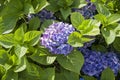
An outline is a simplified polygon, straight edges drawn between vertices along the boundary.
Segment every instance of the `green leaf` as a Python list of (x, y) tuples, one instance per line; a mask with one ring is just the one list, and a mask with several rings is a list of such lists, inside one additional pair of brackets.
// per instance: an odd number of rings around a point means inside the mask
[(116, 36), (119, 37), (120, 37), (120, 24), (119, 24), (115, 27), (114, 31), (116, 32)]
[(116, 48), (114, 49), (120, 52), (120, 38), (118, 36), (113, 43), (113, 47)]
[(96, 0), (91, 0), (91, 2), (96, 2)]
[(32, 18), (29, 22), (29, 30), (37, 30), (40, 26), (40, 19), (37, 17)]
[(27, 47), (18, 45), (16, 45), (14, 49), (15, 53), (19, 59), (23, 57), (26, 53), (27, 51)]
[(4, 15), (5, 16), (7, 15), (12, 16), (10, 15), (21, 13), (22, 9), (23, 9), (23, 5), (20, 0), (11, 0), (7, 3), (9, 4), (6, 4), (5, 8), (2, 10), (1, 15), (3, 16)]
[(48, 10), (53, 12), (57, 12), (60, 8), (60, 7), (56, 2), (56, 0), (50, 0), (48, 1), (49, 5), (45, 8)]
[(59, 0), (57, 3), (58, 5), (64, 8), (67, 7), (71, 6), (74, 0)]
[(33, 46), (37, 44), (39, 41), (40, 36), (41, 32), (39, 31), (30, 31), (26, 33), (25, 32), (24, 38), (24, 42), (30, 43), (28, 44), (32, 46)]
[(86, 0), (74, 0), (73, 5), (72, 3), (71, 7), (76, 8), (81, 8), (87, 5)]
[[(4, 65), (5, 69), (8, 70), (12, 68), (13, 66), (17, 64), (18, 60), (18, 59), (15, 54), (10, 56), (9, 54), (9, 58), (6, 59), (8, 59), (6, 63)], [(9, 53), (11, 53), (10, 51)], [(12, 52), (12, 54), (13, 54), (13, 53)]]
[(105, 15), (101, 14), (98, 14), (94, 16), (95, 18), (96, 19), (102, 23), (104, 25), (108, 24), (107, 23), (107, 19)]
[(10, 0), (8, 4), (6, 4), (6, 7), (2, 10), (0, 14), (1, 14), (2, 17), (0, 17), (0, 35), (2, 33), (6, 34), (4, 33), (10, 33), (14, 28), (19, 17), (22, 13), (23, 6), (20, 0)]
[(14, 38), (17, 42), (22, 43), (23, 43), (24, 38), (24, 34), (23, 25), (25, 24), (22, 24), (21, 27), (16, 30), (14, 34)]
[(40, 29), (43, 33), (45, 29), (45, 28), (49, 28), (47, 27), (53, 23), (53, 20), (45, 20), (42, 24)]
[(98, 80), (94, 78), (95, 77), (87, 76), (81, 76), (86, 80)]
[(28, 3), (24, 3), (24, 11), (23, 9), (24, 14), (29, 14), (34, 13), (34, 9), (32, 5)]
[(86, 0), (80, 0), (79, 8), (81, 8), (85, 6), (86, 4), (87, 6), (87, 4)]
[(107, 6), (110, 10), (114, 10), (115, 7), (114, 2), (115, 1), (109, 1), (108, 3), (107, 1)]
[(103, 36), (104, 36), (105, 40), (109, 46), (109, 44), (110, 44), (115, 40), (116, 34), (114, 30), (107, 28), (102, 28), (101, 31)]
[[(69, 6), (71, 6), (74, 1), (75, 0), (65, 0), (66, 5)], [(64, 0), (63, 0), (63, 1), (64, 1)]]
[(68, 39), (68, 42), (67, 43), (74, 47), (82, 47), (85, 42), (88, 42), (92, 40), (92, 38), (90, 38), (84, 37), (84, 36), (77, 32), (72, 32), (74, 33), (71, 33)]
[(79, 80), (79, 74), (77, 74), (73, 72), (63, 69), (61, 70), (60, 68), (60, 73), (56, 73), (55, 80)]
[(57, 6), (58, 5), (61, 7), (67, 7), (66, 0), (60, 0), (57, 2)]
[(19, 60), (21, 60), (18, 66), (15, 67), (14, 72), (20, 72), (26, 69), (27, 65), (26, 64), (26, 59), (27, 58), (23, 57)]
[(55, 69), (53, 68), (46, 68), (46, 69), (41, 71), (41, 75), (40, 80), (54, 80), (55, 76)]
[(0, 34), (4, 34), (9, 33), (13, 30), (16, 25), (16, 23), (18, 19), (18, 15), (14, 14), (10, 14), (12, 15), (6, 15), (2, 17), (0, 17)]
[[(32, 60), (38, 63), (45, 65), (49, 65), (53, 63), (55, 61), (56, 57), (57, 56), (45, 56), (39, 57), (39, 55), (32, 55), (31, 58)], [(40, 58), (40, 59), (39, 60), (39, 58)]]
[(80, 34), (85, 35), (94, 36), (100, 34), (100, 28), (99, 30), (100, 22), (96, 20), (84, 20), (80, 26), (79, 24), (78, 30), (82, 33)]
[(102, 0), (102, 2), (106, 3), (107, 0)]
[(0, 0), (0, 6), (1, 4), (0, 11), (0, 13), (3, 8), (4, 8), (5, 4), (4, 5), (5, 0)]
[(11, 56), (10, 56), (8, 61), (5, 63), (4, 67), (6, 70), (6, 71), (13, 67), (13, 62)]
[(64, 20), (66, 20), (70, 14), (71, 12), (71, 8), (64, 8), (66, 9), (62, 8), (61, 7), (60, 11)]
[(105, 46), (101, 45), (97, 45), (99, 44), (96, 45), (92, 45), (92, 50), (97, 51), (103, 52), (107, 52), (107, 48)]
[[(9, 57), (8, 67), (9, 66), (10, 66), (10, 67), (14, 65), (17, 65), (19, 62), (18, 58), (15, 54)], [(8, 69), (7, 66), (6, 69)], [(11, 65), (9, 65), (9, 64), (10, 64)]]
[(80, 74), (81, 67), (82, 67), (84, 62), (84, 58), (81, 53), (80, 51), (75, 51), (77, 50), (74, 51), (71, 53), (65, 56), (63, 55), (58, 55), (57, 60), (60, 65), (64, 68), (71, 71), (76, 73), (79, 74)]
[(84, 17), (78, 12), (74, 12), (73, 14), (72, 12), (70, 19), (71, 17), (71, 21), (74, 27), (77, 29), (80, 24), (84, 21)]
[(34, 39), (35, 37), (40, 36), (40, 31), (30, 31), (26, 33), (25, 32), (24, 41), (30, 41)]
[(2, 65), (6, 64), (9, 59), (9, 54), (4, 50), (0, 50), (0, 64)]
[(112, 15), (108, 17), (108, 24), (112, 24), (117, 22), (120, 21), (120, 14), (112, 14)]
[(11, 48), (14, 44), (14, 35), (12, 34), (6, 34), (4, 35), (0, 35), (0, 45), (1, 45), (6, 48)]
[(68, 42), (66, 42), (74, 47), (79, 47), (83, 46), (82, 39), (82, 35), (81, 34), (77, 32), (74, 32), (70, 34), (68, 40)]
[(103, 4), (97, 3), (95, 4), (97, 9), (98, 13), (102, 14), (106, 16), (110, 16), (111, 14), (109, 10), (103, 5)]
[(48, 0), (34, 0), (33, 2), (32, 0), (33, 7), (34, 5), (35, 13), (37, 13), (43, 9), (50, 4), (46, 1)]
[(120, 37), (120, 24), (118, 23), (113, 23), (115, 24), (111, 24), (104, 27), (111, 29), (109, 30), (113, 30), (116, 34), (116, 37)]
[(113, 71), (109, 68), (105, 69), (102, 73), (101, 78), (101, 80), (115, 80), (115, 77)]
[(6, 74), (3, 76), (1, 80), (18, 80), (18, 73), (13, 72), (13, 70), (11, 69), (9, 70), (8, 70)]
[(27, 66), (26, 70), (23, 71), (19, 73), (19, 80), (54, 80), (55, 76), (55, 69), (53, 68), (47, 68), (43, 70), (41, 67), (31, 63), (27, 62)]
[(30, 64), (27, 60), (27, 65), (26, 63), (27, 66), (25, 70), (21, 72), (19, 72), (19, 80), (40, 80), (40, 76), (42, 75), (40, 75), (42, 68), (41, 67), (35, 64), (31, 63)]
[(6, 73), (6, 69), (4, 68), (5, 67), (0, 64), (0, 80), (5, 73)]
[(53, 63), (56, 59), (56, 56), (48, 55), (46, 54), (49, 54), (49, 51), (45, 49), (39, 48), (38, 48), (36, 52), (32, 55), (30, 57), (32, 60), (38, 63), (45, 65), (49, 65)]

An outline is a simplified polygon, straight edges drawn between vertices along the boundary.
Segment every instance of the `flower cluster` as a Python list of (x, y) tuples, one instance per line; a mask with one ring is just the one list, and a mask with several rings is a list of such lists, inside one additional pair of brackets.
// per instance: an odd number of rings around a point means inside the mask
[(102, 59), (101, 54), (102, 53), (93, 51), (86, 49), (82, 49), (81, 52), (83, 53), (85, 60), (84, 64), (82, 68), (82, 73), (83, 71), (85, 75), (86, 74), (90, 76), (99, 76), (100, 74), (104, 69), (104, 67), (102, 63), (100, 62), (102, 61), (101, 57)]
[(105, 68), (108, 67), (110, 67), (113, 71), (116, 76), (120, 68), (120, 63), (119, 59), (118, 59), (116, 54), (112, 52), (108, 52), (110, 53), (104, 53), (106, 54), (102, 55), (102, 61)]
[(28, 19), (30, 19), (34, 17), (39, 17), (41, 21), (42, 22), (47, 19), (53, 19), (53, 20), (57, 18), (54, 16), (54, 14), (50, 11), (48, 11), (44, 9), (43, 10), (39, 12), (36, 14), (30, 14), (28, 15)]
[(116, 55), (114, 55), (116, 54), (111, 52), (107, 53), (104, 53), (104, 54), (100, 52), (93, 51), (88, 49), (81, 48), (80, 50), (83, 54), (85, 59), (85, 62), (82, 68), (82, 72), (87, 75), (92, 76), (99, 77), (102, 71), (108, 67), (111, 68), (115, 75), (117, 75), (118, 72), (120, 68), (120, 62)]
[(72, 47), (67, 43), (68, 37), (71, 33), (75, 30), (73, 26), (66, 23), (60, 22), (56, 22), (58, 23), (53, 23), (53, 24), (49, 26), (50, 27), (46, 29), (41, 38), (41, 44), (50, 50), (50, 52), (54, 53), (55, 54), (65, 54), (65, 55), (69, 53), (73, 50), (73, 47)]
[(96, 9), (95, 5), (88, 0), (86, 1), (88, 2), (87, 5), (79, 9), (77, 8), (73, 9), (73, 12), (80, 12), (86, 19), (93, 18), (93, 17), (96, 13)]

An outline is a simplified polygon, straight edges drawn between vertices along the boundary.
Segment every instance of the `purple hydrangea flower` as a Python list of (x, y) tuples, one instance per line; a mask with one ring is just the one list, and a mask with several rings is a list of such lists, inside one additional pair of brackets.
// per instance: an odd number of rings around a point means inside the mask
[(120, 68), (120, 62), (116, 55), (114, 55), (116, 54), (111, 52), (107, 53), (104, 53), (104, 54), (100, 52), (94, 51), (88, 49), (82, 48), (78, 49), (83, 53), (85, 61), (83, 67), (82, 68), (82, 72), (87, 75), (91, 76), (100, 77), (101, 72), (107, 68), (107, 67), (111, 68), (111, 69), (114, 73), (116, 76)]
[(45, 10), (44, 8), (43, 10), (36, 14), (37, 18), (38, 16), (42, 22), (47, 19), (56, 19), (56, 18), (53, 13), (53, 12)]
[(90, 2), (90, 0), (85, 0), (88, 2)]
[(87, 5), (79, 9), (77, 8), (73, 9), (73, 12), (80, 12), (85, 18), (86, 19), (93, 18), (93, 17), (96, 13), (96, 8), (94, 4), (89, 1), (91, 0), (87, 0), (88, 4), (87, 2)]
[(52, 12), (50, 11), (48, 11), (44, 9), (43, 10), (39, 12), (36, 14), (29, 14), (28, 16), (28, 20), (29, 20), (34, 17), (39, 17), (41, 21), (42, 22), (47, 19), (50, 19), (55, 20), (56, 18)]
[(53, 23), (53, 24), (49, 26), (50, 27), (46, 29), (41, 38), (41, 44), (50, 50), (50, 52), (54, 53), (55, 54), (65, 54), (65, 55), (69, 53), (73, 50), (73, 47), (72, 47), (67, 43), (68, 37), (73, 31), (75, 31), (74, 27), (73, 26), (66, 23), (60, 22), (56, 22), (58, 23)]

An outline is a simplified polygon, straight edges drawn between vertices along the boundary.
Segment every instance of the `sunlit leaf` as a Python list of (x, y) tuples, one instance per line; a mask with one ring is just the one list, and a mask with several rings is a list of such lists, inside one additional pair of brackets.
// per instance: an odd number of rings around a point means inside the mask
[(6, 48), (11, 48), (14, 44), (14, 35), (12, 34), (6, 34), (4, 35), (0, 35), (0, 45), (1, 45)]
[(78, 51), (73, 51), (72, 53), (66, 56), (62, 55), (58, 55), (57, 60), (60, 65), (64, 68), (71, 71), (76, 73), (79, 74), (80, 74), (81, 67), (82, 67), (84, 62), (84, 58), (80, 52)]

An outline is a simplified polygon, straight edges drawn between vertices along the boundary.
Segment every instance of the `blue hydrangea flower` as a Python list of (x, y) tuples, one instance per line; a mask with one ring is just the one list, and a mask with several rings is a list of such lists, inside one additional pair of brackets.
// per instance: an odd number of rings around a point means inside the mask
[(104, 69), (104, 67), (102, 63), (101, 63), (102, 61), (101, 57), (101, 53), (99, 52), (92, 51), (88, 49), (83, 49), (85, 48), (81, 49), (82, 51), (81, 52), (83, 53), (85, 61), (83, 67), (82, 68), (82, 72), (84, 72), (84, 74), (91, 76), (99, 76), (100, 74)]
[(120, 61), (120, 53), (116, 53), (116, 54)]
[(50, 50), (50, 52), (54, 53), (55, 54), (65, 54), (65, 55), (69, 53), (73, 50), (73, 47), (72, 47), (67, 43), (68, 37), (73, 31), (75, 31), (74, 27), (73, 26), (66, 23), (60, 22), (56, 22), (58, 23), (53, 23), (53, 24), (49, 26), (50, 27), (46, 29), (41, 38), (41, 44)]
[(52, 12), (50, 11), (48, 11), (44, 9), (43, 10), (39, 12), (36, 14), (29, 14), (28, 17), (29, 20), (34, 17), (39, 17), (42, 23), (44, 20), (51, 19), (55, 20), (56, 18)]
[(84, 80), (84, 78), (80, 78), (80, 80)]
[(106, 54), (102, 55), (102, 61), (105, 68), (109, 67), (109, 69), (110, 67), (116, 76), (120, 68), (120, 63), (119, 59), (118, 59), (116, 54), (112, 52), (108, 52), (110, 53), (104, 53)]
[(93, 18), (93, 17), (96, 13), (96, 9), (95, 5), (88, 0), (87, 0), (88, 4), (85, 6), (79, 9), (77, 8), (73, 9), (73, 12), (80, 12), (85, 18), (86, 19)]
[(94, 51), (88, 49), (82, 48), (78, 49), (83, 53), (85, 61), (83, 67), (82, 68), (82, 72), (87, 75), (91, 76), (100, 77), (101, 72), (107, 68), (107, 67), (111, 68), (111, 69), (114, 73), (116, 76), (120, 68), (120, 62), (116, 55), (114, 55), (116, 54), (111, 52), (107, 53), (104, 53), (104, 54), (100, 52)]

